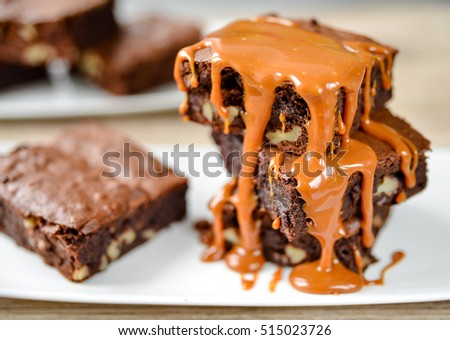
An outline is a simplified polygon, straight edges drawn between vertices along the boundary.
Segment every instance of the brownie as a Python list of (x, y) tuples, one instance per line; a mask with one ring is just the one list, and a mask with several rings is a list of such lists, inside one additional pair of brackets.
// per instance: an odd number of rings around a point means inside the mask
[[(427, 181), (425, 152), (429, 150), (429, 141), (403, 120), (392, 115), (387, 109), (383, 109), (373, 115), (373, 120), (383, 122), (411, 140), (418, 150), (418, 165), (416, 171), (417, 184), (411, 188), (406, 187), (403, 174), (400, 168), (400, 155), (389, 145), (359, 130), (352, 133), (352, 138), (363, 142), (371, 147), (376, 153), (378, 160), (374, 181), (374, 195), (373, 200), (375, 206), (389, 206), (396, 203), (396, 197), (402, 191), (409, 197), (423, 190)], [(296, 188), (297, 182), (292, 176), (289, 169), (292, 162), (296, 160), (298, 156), (288, 152), (284, 152), (284, 158), (279, 170), (279, 180), (273, 180), (271, 185), (269, 179), (269, 167), (271, 158), (275, 156), (277, 148), (266, 147), (259, 154), (258, 174), (255, 179), (256, 185), (256, 190), (261, 208), (265, 209), (273, 220), (278, 217), (280, 218), (280, 231), (291, 241), (307, 235), (306, 217), (302, 208), (304, 203), (301, 195)], [(239, 155), (242, 148), (242, 142), (239, 137), (231, 134), (213, 133), (213, 137), (220, 147), (222, 155), (229, 172), (238, 176), (240, 169)], [(357, 218), (361, 218), (360, 204), (361, 182), (361, 177), (358, 172), (350, 177), (348, 187), (343, 201), (342, 220)]]
[(0, 61), (19, 63), (35, 66), (50, 62), (57, 57), (61, 57), (73, 63), (79, 59), (79, 50), (93, 45), (115, 33), (117, 26), (113, 14), (114, 0), (68, 0), (64, 1), (50, 0), (0, 0)]
[[(185, 194), (187, 187), (186, 179), (178, 176), (151, 156), (146, 150), (118, 132), (94, 123), (87, 123), (61, 133), (53, 142), (46, 145), (21, 146), (0, 159), (0, 229), (20, 245), (40, 255), (46, 263), (56, 268), (69, 280), (82, 281), (105, 269), (109, 263), (141, 244), (151, 239), (159, 230), (184, 217), (186, 210)], [(111, 173), (120, 166), (120, 173)], [(148, 167), (146, 172), (144, 164)]]
[(178, 50), (184, 46), (193, 43), (199, 39), (200, 31), (195, 25), (153, 16), (121, 27), (118, 34), (114, 37), (95, 46), (83, 52), (80, 67), (81, 72), (95, 83), (116, 94), (128, 94), (141, 92), (151, 87), (173, 79), (173, 66)]
[(0, 62), (0, 90), (7, 87), (24, 83), (28, 82), (47, 78), (47, 73), (46, 68), (41, 66), (31, 67), (24, 66), (19, 64), (5, 63)]
[[(321, 257), (321, 247), (319, 242), (314, 237), (307, 233), (290, 241), (287, 238), (279, 229), (274, 229), (272, 225), (274, 221), (266, 210), (260, 208), (255, 215), (255, 219), (260, 227), (260, 238), (265, 259), (280, 266), (294, 266), (300, 263), (314, 261)], [(354, 259), (354, 247), (356, 247), (362, 255), (364, 263), (364, 268), (378, 260), (375, 257), (372, 253), (372, 248), (367, 248), (363, 245), (360, 233), (356, 232), (347, 238), (343, 238), (336, 243), (334, 248), (336, 255), (343, 264), (352, 271), (357, 271), (357, 267)], [(237, 226), (238, 224), (234, 207), (229, 203), (223, 211), (224, 221), (224, 234), (226, 245), (226, 249), (229, 250), (239, 242), (239, 232)], [(376, 238), (389, 217), (390, 205), (374, 206), (373, 217), (373, 232)], [(206, 221), (201, 221), (195, 226), (200, 235), (201, 241), (206, 244), (210, 244), (212, 240), (212, 231), (211, 224)], [(347, 219), (343, 223), (351, 227), (357, 226), (356, 219)]]
[[(264, 134), (264, 143), (269, 143), (284, 151), (288, 151), (302, 154), (305, 150), (308, 138), (306, 127), (311, 118), (306, 102), (295, 90), (291, 83), (286, 82), (275, 90), (275, 97), (270, 118)], [(185, 114), (190, 120), (207, 125), (211, 125), (214, 131), (219, 133), (224, 131), (224, 122), (210, 102), (211, 86), (211, 64), (212, 50), (207, 47), (195, 53), (195, 69), (198, 79), (198, 86), (194, 88), (190, 85), (191, 69), (187, 61), (181, 63), (179, 72), (188, 88), (187, 97), (187, 110)], [(244, 96), (241, 76), (231, 68), (225, 68), (222, 72), (221, 88), (224, 106), (228, 108), (229, 115), (232, 117), (229, 128), (229, 133), (243, 136), (245, 132), (245, 125), (241, 115), (245, 112), (243, 101)], [(350, 41), (374, 42), (375, 41), (363, 36), (331, 28), (319, 24), (314, 20), (309, 21), (295, 21), (301, 28), (313, 32), (320, 33), (343, 43)], [(374, 91), (372, 113), (382, 108), (392, 95), (391, 89), (385, 89), (382, 85), (382, 74), (379, 63), (376, 63), (372, 69), (371, 76), (371, 87)], [(363, 90), (365, 79), (359, 91), (358, 106), (352, 128), (354, 132), (359, 128), (364, 108)], [(337, 99), (336, 115), (343, 115), (346, 94), (344, 89), (340, 88), (337, 92)], [(334, 145), (339, 146), (341, 137), (338, 133), (336, 125)], [(283, 125), (280, 119), (281, 114), (285, 116), (284, 133), (282, 133)], [(391, 55), (394, 59), (397, 51), (386, 46), (391, 51)], [(386, 57), (383, 62), (387, 63)]]
[[(293, 266), (305, 261), (309, 262), (319, 259), (321, 254), (321, 245), (315, 237), (308, 233), (306, 216), (303, 210), (304, 201), (296, 188), (297, 183), (289, 171), (291, 163), (299, 156), (285, 151), (284, 158), (278, 172), (278, 179), (269, 180), (269, 167), (271, 159), (281, 150), (268, 146), (259, 153), (258, 172), (255, 178), (255, 192), (258, 198), (258, 207), (254, 214), (254, 218), (260, 229), (260, 237), (264, 255), (267, 260), (283, 266)], [(417, 184), (411, 188), (406, 187), (403, 174), (400, 168), (400, 155), (389, 145), (359, 130), (352, 133), (352, 138), (363, 142), (371, 147), (376, 153), (378, 161), (374, 179), (373, 214), (373, 232), (376, 237), (388, 217), (391, 206), (397, 203), (397, 198), (400, 192), (405, 192), (405, 198), (410, 197), (424, 189), (427, 181), (425, 152), (429, 150), (429, 142), (408, 124), (403, 120), (392, 115), (386, 108), (373, 114), (372, 120), (382, 122), (408, 138), (417, 147), (419, 158), (416, 173)], [(363, 246), (360, 222), (362, 217), (361, 204), (361, 175), (357, 173), (351, 176), (344, 196), (341, 217), (348, 236), (337, 241), (334, 247), (335, 254), (346, 267), (356, 272), (357, 268), (353, 248), (357, 247), (363, 258), (365, 267), (376, 260), (371, 253), (371, 249)], [(214, 139), (219, 146), (228, 171), (235, 176), (239, 175), (240, 167), (239, 157), (242, 147), (242, 138), (237, 135), (213, 132)], [(234, 206), (228, 203), (224, 209), (224, 233), (228, 249), (239, 239), (238, 223)], [(201, 230), (203, 240), (207, 243), (213, 237), (207, 223), (202, 225)], [(276, 229), (272, 226), (276, 218), (279, 225)]]

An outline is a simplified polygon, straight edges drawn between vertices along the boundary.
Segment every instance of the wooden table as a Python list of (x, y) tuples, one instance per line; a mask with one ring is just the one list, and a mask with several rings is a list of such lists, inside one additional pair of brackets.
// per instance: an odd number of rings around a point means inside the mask
[[(401, 52), (396, 60), (394, 71), (395, 99), (389, 104), (393, 111), (405, 118), (432, 140), (434, 146), (450, 146), (450, 61), (450, 6), (445, 4), (393, 6), (385, 3), (383, 8), (376, 7), (364, 9), (357, 8), (334, 11), (324, 9), (310, 12), (323, 21), (359, 32), (363, 32), (399, 48)], [(238, 308), (159, 306), (118, 306), (59, 303), (0, 299), (0, 319), (18, 319), (22, 318), (39, 319), (71, 318), (78, 319), (157, 319), (172, 318), (176, 319), (205, 318), (221, 319), (238, 317), (242, 319), (250, 318), (307, 319), (323, 318), (328, 319), (354, 319), (358, 318), (371, 319), (410, 318), (427, 319), (450, 318), (450, 301), (444, 302), (372, 306), (285, 308)], [(191, 123), (183, 123), (174, 111), (159, 114), (102, 118), (101, 120), (124, 131), (143, 143), (187, 143), (210, 144), (208, 129)], [(0, 121), (0, 139), (12, 141), (41, 140), (49, 138), (62, 128), (76, 124), (78, 119), (43, 121)]]

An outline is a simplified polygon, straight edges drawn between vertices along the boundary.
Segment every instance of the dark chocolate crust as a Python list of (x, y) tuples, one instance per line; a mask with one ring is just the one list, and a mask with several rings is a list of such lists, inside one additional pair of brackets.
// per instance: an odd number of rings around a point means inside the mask
[(80, 67), (81, 72), (94, 82), (115, 94), (127, 94), (141, 92), (151, 87), (173, 79), (173, 66), (177, 52), (182, 47), (193, 43), (200, 38), (200, 30), (194, 25), (152, 16), (121, 27), (116, 36), (94, 47), (83, 52)]
[[(425, 152), (429, 150), (429, 142), (402, 119), (395, 117), (386, 109), (374, 114), (374, 120), (378, 120), (383, 122), (409, 138), (417, 148), (419, 153), (419, 160), (416, 172), (417, 184), (412, 188), (406, 188), (403, 175), (400, 169), (400, 156), (387, 144), (360, 131), (353, 132), (352, 137), (366, 143), (376, 152), (378, 159), (378, 164), (375, 175), (374, 184), (374, 206), (390, 206), (395, 203), (395, 198), (400, 191), (404, 191), (407, 198), (423, 190), (427, 181)], [(273, 148), (266, 148), (259, 153), (258, 173), (255, 178), (256, 190), (261, 208), (266, 210), (272, 220), (279, 217), (281, 221), (281, 232), (291, 241), (301, 239), (307, 235), (306, 217), (302, 208), (304, 202), (296, 188), (296, 181), (290, 174), (290, 164), (299, 156), (285, 152), (284, 160), (279, 172), (279, 180), (272, 180), (272, 197), (269, 178), (269, 168), (270, 160), (277, 150)], [(344, 221), (361, 218), (360, 202), (361, 182), (361, 175), (357, 173), (350, 177), (348, 187), (344, 198), (341, 216)], [(236, 136), (231, 134), (227, 135), (214, 133), (214, 138), (219, 145), (229, 171), (233, 171), (235, 175), (239, 173), (240, 163), (227, 161), (228, 155), (240, 153), (242, 147), (240, 139)]]
[[(187, 188), (186, 179), (179, 177), (155, 160), (140, 147), (125, 137), (105, 127), (92, 123), (88, 123), (64, 132), (52, 144), (43, 146), (23, 146), (0, 158), (0, 229), (21, 245), (41, 255), (45, 262), (55, 267), (70, 280), (82, 281), (102, 270), (112, 261), (152, 237), (154, 233), (185, 216), (185, 195)], [(128, 177), (124, 176), (126, 160), (125, 142), (130, 146), (130, 152), (140, 152), (146, 162), (151, 161), (161, 176), (152, 176), (144, 172), (143, 177), (139, 172), (139, 163), (130, 160)], [(115, 178), (103, 173), (109, 169), (103, 164), (105, 152), (117, 152), (116, 162), (122, 166), (122, 173)]]
[(77, 0), (61, 1), (39, 0), (0, 0), (0, 61), (26, 64), (30, 66), (36, 66), (50, 62), (55, 58), (60, 57), (74, 63), (79, 59), (79, 51), (107, 38), (116, 32), (117, 26), (113, 14), (114, 0)]
[[(275, 98), (270, 119), (265, 131), (264, 144), (270, 143), (282, 150), (300, 154), (304, 152), (308, 140), (306, 125), (310, 118), (309, 110), (306, 103), (296, 92), (291, 83), (287, 83), (276, 89)], [(180, 71), (184, 81), (188, 88), (188, 110), (186, 114), (190, 120), (203, 124), (211, 126), (216, 133), (224, 132), (224, 121), (211, 106), (209, 101), (211, 90), (211, 49), (206, 48), (197, 52), (195, 56), (195, 69), (199, 82), (199, 86), (195, 88), (190, 87), (190, 78), (192, 73), (188, 62), (182, 63)], [(224, 105), (226, 107), (232, 107), (237, 115), (230, 125), (230, 133), (241, 136), (245, 133), (245, 125), (241, 115), (245, 110), (243, 102), (243, 88), (241, 76), (231, 68), (227, 68), (222, 71), (222, 81), (221, 85)], [(350, 40), (373, 41), (369, 38), (319, 25), (316, 21), (297, 21), (298, 25), (304, 29), (324, 34), (340, 41)], [(371, 85), (374, 89), (376, 94), (373, 98), (372, 112), (379, 111), (392, 96), (392, 91), (383, 89), (381, 77), (380, 67), (377, 63), (372, 69), (371, 80)], [(286, 117), (285, 128), (286, 133), (297, 130), (290, 140), (278, 141), (269, 135), (275, 131), (281, 131), (282, 124), (279, 118), (281, 113)], [(358, 107), (351, 131), (355, 131), (359, 128), (363, 110), (363, 97), (362, 93), (364, 86), (364, 81), (358, 97)], [(336, 115), (343, 115), (345, 99), (345, 90), (341, 88), (337, 94)], [(337, 147), (340, 143), (340, 138), (336, 126), (334, 143)], [(396, 51), (392, 48), (395, 57)]]
[(47, 72), (45, 67), (28, 67), (20, 65), (0, 62), (0, 89), (32, 81), (39, 80), (47, 78)]

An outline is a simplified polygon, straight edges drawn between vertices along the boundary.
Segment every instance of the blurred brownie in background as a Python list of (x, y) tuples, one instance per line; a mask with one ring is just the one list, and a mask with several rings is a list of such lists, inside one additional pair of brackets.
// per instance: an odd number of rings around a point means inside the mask
[(0, 0), (0, 61), (15, 63), (20, 63), (30, 66), (39, 66), (50, 62), (58, 57), (63, 58), (72, 63), (76, 63), (79, 58), (79, 50), (93, 45), (115, 33), (117, 28), (113, 13), (114, 0)]
[(121, 27), (116, 37), (84, 51), (81, 58), (80, 70), (87, 78), (111, 92), (117, 94), (129, 94), (141, 92), (151, 87), (173, 79), (173, 66), (177, 52), (181, 48), (197, 41), (200, 36), (200, 31), (195, 25), (159, 17), (149, 17)]
[(3, 89), (7, 87), (24, 83), (36, 80), (43, 79), (47, 78), (46, 68), (41, 66), (31, 67), (16, 64), (6, 63), (0, 63), (0, 89)]

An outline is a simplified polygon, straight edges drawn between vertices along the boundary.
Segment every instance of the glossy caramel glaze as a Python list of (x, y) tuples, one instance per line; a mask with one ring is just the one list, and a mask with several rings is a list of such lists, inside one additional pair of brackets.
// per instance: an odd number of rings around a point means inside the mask
[[(290, 275), (290, 282), (296, 289), (311, 293), (344, 293), (358, 290), (366, 284), (362, 271), (362, 261), (356, 260), (358, 272), (352, 272), (341, 264), (336, 257), (333, 249), (337, 240), (347, 236), (340, 217), (343, 199), (350, 176), (355, 173), (362, 174), (361, 199), (362, 218), (361, 223), (363, 245), (371, 248), (374, 238), (372, 231), (372, 201), (374, 177), (377, 160), (375, 153), (369, 146), (350, 137), (350, 132), (357, 109), (359, 91), (365, 79), (363, 128), (366, 132), (389, 143), (402, 156), (402, 167), (408, 187), (415, 184), (414, 174), (417, 163), (417, 151), (407, 139), (385, 125), (370, 120), (371, 102), (375, 90), (371, 86), (371, 73), (373, 64), (379, 62), (384, 88), (391, 88), (392, 50), (374, 42), (348, 41), (343, 42), (324, 35), (303, 29), (293, 21), (269, 16), (235, 22), (205, 37), (201, 42), (181, 50), (178, 55), (174, 74), (181, 91), (197, 87), (199, 82), (195, 69), (195, 55), (199, 50), (211, 49), (211, 80), (212, 86), (210, 100), (223, 120), (226, 134), (230, 123), (229, 112), (222, 102), (221, 75), (224, 68), (231, 68), (240, 74), (244, 91), (244, 103), (245, 111), (242, 115), (246, 129), (243, 144), (243, 154), (247, 156), (238, 179), (236, 190), (227, 200), (235, 205), (240, 233), (240, 241), (225, 257), (228, 266), (241, 274), (244, 289), (250, 289), (264, 263), (259, 235), (260, 231), (254, 217), (257, 200), (255, 193), (254, 182), (258, 153), (262, 146), (264, 132), (271, 115), (275, 89), (289, 81), (294, 87), (296, 92), (306, 101), (311, 118), (307, 126), (308, 144), (306, 152), (293, 163), (291, 171), (297, 182), (297, 189), (305, 203), (303, 207), (309, 221), (308, 232), (319, 240), (322, 250), (321, 258), (314, 262), (300, 264), (293, 269)], [(346, 154), (341, 158), (339, 170), (331, 167), (326, 162), (336, 129), (342, 138), (340, 148)], [(217, 241), (214, 245), (219, 251), (210, 259), (219, 259), (223, 256), (222, 218), (220, 205), (212, 205), (215, 220), (214, 229)], [(278, 179), (278, 170), (282, 163), (282, 153), (277, 153), (271, 161), (269, 168), (269, 181), (272, 188), (272, 181)], [(345, 92), (345, 105), (343, 115), (336, 115), (337, 95), (342, 88)], [(180, 73), (181, 63), (186, 61), (190, 64), (191, 76), (186, 85)], [(285, 129), (285, 117), (281, 113), (282, 134)], [(274, 221), (274, 228), (279, 228), (279, 219)], [(301, 164), (307, 164), (307, 169), (300, 169)], [(181, 108), (181, 112), (186, 109), (185, 103)]]

